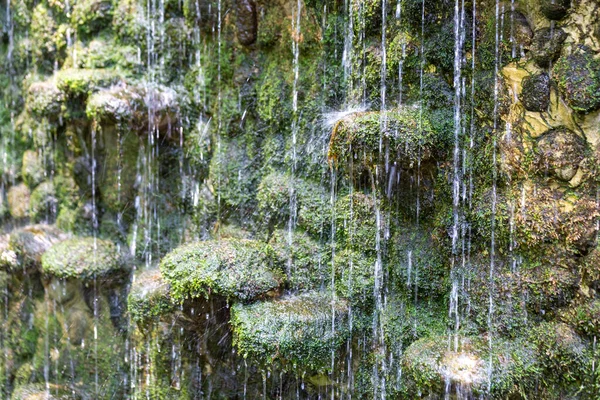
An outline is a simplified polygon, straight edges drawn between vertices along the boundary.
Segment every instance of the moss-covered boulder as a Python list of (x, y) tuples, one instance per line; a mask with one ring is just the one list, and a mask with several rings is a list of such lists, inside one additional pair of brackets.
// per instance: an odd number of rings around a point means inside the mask
[(564, 18), (567, 14), (571, 6), (571, 0), (541, 0), (540, 5), (540, 9), (543, 15), (547, 18), (551, 20), (560, 20)]
[(537, 147), (539, 154), (539, 168), (547, 171), (551, 173), (561, 180), (568, 182), (574, 177), (586, 155), (586, 143), (584, 139), (575, 133), (565, 128), (557, 128), (547, 132), (538, 140)]
[(75, 68), (71, 69), (64, 69), (57, 72), (54, 77), (57, 88), (63, 92), (66, 98), (72, 99), (83, 100), (91, 93), (100, 89), (108, 87), (119, 82), (120, 78), (119, 74), (114, 70), (100, 69), (84, 69)]
[(7, 270), (12, 270), (17, 268), (19, 264), (17, 255), (14, 251), (10, 249), (9, 245), (9, 241), (10, 235), (6, 234), (7, 235), (0, 235), (0, 270), (4, 271)]
[(306, 371), (320, 371), (331, 367), (331, 354), (337, 350), (350, 335), (347, 321), (348, 307), (345, 301), (333, 298), (328, 293), (310, 292), (300, 295), (284, 297), (271, 301), (260, 302), (249, 305), (237, 304), (232, 307), (231, 316), (235, 346), (239, 354), (270, 369), (275, 362), (287, 370)]
[(541, 68), (548, 68), (553, 62), (557, 60), (560, 54), (563, 44), (567, 37), (567, 34), (560, 28), (541, 28), (535, 32), (535, 33), (531, 48), (531, 57)]
[(283, 276), (279, 262), (274, 251), (268, 244), (251, 240), (223, 239), (198, 242), (181, 246), (165, 256), (161, 262), (160, 267), (162, 275), (171, 286), (171, 297), (177, 302), (192, 298), (207, 297), (213, 294), (229, 298), (247, 301), (262, 297), (272, 296), (278, 292), (283, 282)]
[(404, 167), (414, 167), (419, 159), (423, 161), (433, 159), (442, 149), (444, 139), (443, 135), (435, 131), (426, 113), (421, 113), (417, 107), (406, 106), (399, 109), (383, 113), (375, 112), (359, 112), (344, 117), (335, 124), (331, 137), (328, 154), (330, 161), (336, 164), (343, 165), (353, 159), (356, 164), (374, 165), (381, 162), (380, 158), (385, 156), (379, 151), (389, 149), (389, 162), (396, 162)]
[(553, 75), (558, 85), (560, 92), (566, 101), (574, 110), (586, 113), (600, 108), (600, 60), (596, 59), (590, 52), (577, 52), (568, 56), (562, 57), (558, 60), (553, 70)]
[(88, 281), (95, 278), (113, 280), (123, 276), (127, 270), (117, 246), (111, 241), (89, 237), (83, 238), (72, 238), (52, 246), (42, 257), (42, 269), (43, 273), (57, 278), (66, 279), (78, 279), (84, 281)]
[(81, 34), (93, 34), (109, 26), (112, 19), (113, 11), (113, 2), (109, 0), (80, 0), (75, 2), (71, 15), (71, 22)]
[(24, 227), (14, 231), (10, 235), (10, 240), (9, 242), (10, 250), (14, 251), (19, 260), (19, 264), (24, 267), (36, 267), (40, 264), (43, 254), (54, 245), (63, 241), (69, 237), (57, 228), (51, 225), (39, 224)]
[(539, 112), (547, 111), (550, 101), (550, 79), (546, 72), (525, 77), (522, 81), (522, 91), (520, 97), (522, 103), (526, 110), (530, 111)]
[(29, 208), (30, 197), (31, 193), (28, 187), (23, 183), (11, 187), (8, 191), (7, 195), (7, 199), (9, 211), (11, 216), (16, 219), (20, 219), (24, 218), (28, 216)]
[(26, 150), (23, 155), (22, 162), (21, 175), (24, 182), (32, 189), (44, 180), (45, 176), (45, 170), (43, 165), (43, 161), (40, 156), (38, 152), (31, 150)]
[(170, 289), (169, 285), (163, 278), (159, 269), (156, 268), (143, 271), (135, 276), (128, 298), (128, 310), (133, 320), (140, 323), (159, 317), (170, 312), (174, 309), (174, 305), (170, 299)]

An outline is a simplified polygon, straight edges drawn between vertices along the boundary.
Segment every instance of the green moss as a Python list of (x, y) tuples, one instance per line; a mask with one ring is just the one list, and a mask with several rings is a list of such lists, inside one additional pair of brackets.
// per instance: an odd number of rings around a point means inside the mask
[(575, 328), (577, 332), (590, 338), (596, 337), (600, 336), (600, 300), (590, 299), (586, 301), (567, 308), (559, 312), (559, 318), (570, 326)]
[(306, 233), (297, 231), (292, 233), (292, 242), (291, 247), (289, 241), (289, 231), (285, 230), (275, 230), (270, 238), (269, 243), (273, 248), (282, 265), (286, 266), (290, 273), (287, 285), (293, 290), (298, 290), (303, 291), (317, 289), (326, 285), (330, 278), (330, 267), (331, 251), (327, 247), (322, 245), (314, 240)]
[[(236, 304), (232, 308), (231, 322), (234, 335), (234, 345), (242, 356), (269, 369), (278, 363), (284, 370), (307, 371), (323, 371), (330, 367), (332, 354), (344, 343), (349, 334), (347, 322), (347, 305), (345, 301), (334, 299), (327, 293), (311, 292), (304, 294), (280, 298), (274, 301), (260, 302), (249, 305)], [(335, 316), (335, 330), (332, 330), (333, 312)]]
[(561, 57), (556, 63), (553, 70), (553, 77), (557, 82), (560, 92), (567, 102), (574, 110), (586, 113), (600, 108), (600, 61), (594, 58), (592, 54), (588, 52), (578, 52), (567, 56)]
[(204, 297), (214, 294), (229, 298), (249, 301), (259, 297), (264, 297), (278, 291), (283, 280), (275, 254), (268, 244), (250, 240), (223, 239), (218, 241), (207, 241), (188, 244), (180, 247), (165, 256), (161, 262), (160, 267), (163, 277), (171, 286), (171, 294), (174, 301), (181, 302), (186, 299)]
[(126, 269), (116, 245), (110, 241), (88, 237), (86, 238), (75, 238), (66, 240), (51, 247), (42, 257), (42, 271), (46, 274), (54, 276), (58, 278), (71, 278), (80, 279), (85, 281), (95, 278), (118, 278)]
[(26, 150), (24, 154), (23, 153), (21, 175), (24, 182), (32, 189), (44, 180), (45, 175), (46, 175), (42, 160), (37, 152), (32, 150)]
[(66, 69), (58, 72), (55, 77), (57, 88), (63, 92), (67, 98), (78, 98), (80, 95), (85, 100), (90, 93), (104, 87), (108, 87), (119, 81), (119, 75), (115, 71), (100, 69)]
[(52, 222), (57, 214), (58, 201), (54, 184), (51, 182), (44, 182), (39, 184), (31, 194), (29, 206), (29, 213), (30, 219), (34, 222), (48, 221)]
[(81, 34), (86, 35), (94, 34), (107, 27), (112, 19), (113, 13), (113, 5), (111, 0), (80, 0), (74, 3), (71, 15), (71, 24), (76, 27), (77, 31)]
[(141, 323), (161, 316), (172, 311), (174, 307), (170, 300), (170, 294), (169, 285), (162, 277), (159, 269), (150, 269), (144, 271), (136, 276), (129, 295), (127, 304), (128, 310), (134, 321)]
[[(335, 206), (335, 241), (343, 248), (349, 248), (374, 254), (377, 235), (376, 206), (375, 199), (370, 195), (354, 191), (351, 195), (341, 196), (337, 199)], [(380, 234), (380, 239), (383, 231), (383, 221)]]
[(55, 61), (60, 64), (66, 49), (66, 37), (67, 25), (58, 25), (52, 10), (48, 8), (45, 3), (39, 3), (33, 10), (31, 18), (31, 46), (36, 63), (44, 70), (49, 71), (53, 70)]

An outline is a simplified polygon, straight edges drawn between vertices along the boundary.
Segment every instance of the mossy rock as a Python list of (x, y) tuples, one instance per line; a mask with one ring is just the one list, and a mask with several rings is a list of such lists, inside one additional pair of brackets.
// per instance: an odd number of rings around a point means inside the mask
[(156, 318), (169, 313), (174, 309), (174, 305), (170, 300), (170, 288), (168, 283), (163, 278), (159, 269), (155, 268), (146, 270), (136, 276), (129, 295), (127, 304), (128, 310), (133, 320), (140, 323)]
[[(344, 248), (350, 248), (361, 251), (373, 253), (376, 247), (377, 227), (376, 207), (381, 208), (381, 203), (377, 204), (373, 195), (359, 192), (354, 192), (345, 196), (340, 196), (337, 200), (335, 206), (335, 241)], [(385, 222), (381, 221), (380, 239), (383, 239), (384, 223)]]
[(43, 254), (54, 245), (67, 239), (67, 235), (57, 228), (51, 225), (39, 224), (24, 227), (14, 231), (10, 235), (9, 248), (15, 252), (20, 262), (23, 267), (36, 267), (40, 264)]
[(522, 103), (526, 110), (530, 111), (539, 112), (547, 111), (550, 103), (550, 79), (546, 72), (525, 77), (522, 81), (522, 91), (520, 97)]
[(540, 0), (540, 9), (543, 15), (547, 18), (551, 20), (560, 20), (564, 18), (567, 14), (571, 6), (571, 0)]
[(126, 123), (139, 132), (145, 132), (144, 128), (150, 120), (153, 125), (161, 130), (175, 124), (179, 109), (177, 94), (173, 89), (159, 85), (146, 87), (124, 84), (96, 92), (88, 99), (86, 113), (88, 118), (104, 123)]
[(171, 286), (171, 297), (178, 303), (191, 298), (207, 297), (213, 294), (233, 299), (248, 301), (258, 298), (272, 296), (278, 292), (284, 279), (276, 254), (268, 244), (250, 240), (224, 239), (218, 241), (212, 240), (192, 243), (181, 246), (165, 256), (161, 262), (160, 267), (163, 277)]
[(539, 156), (539, 169), (549, 171), (559, 179), (568, 182), (574, 177), (586, 155), (587, 146), (585, 140), (575, 133), (565, 128), (557, 128), (547, 132), (537, 141), (537, 149)]
[(435, 132), (426, 112), (422, 115), (418, 108), (406, 106), (383, 114), (376, 112), (361, 112), (352, 114), (343, 118), (335, 124), (331, 137), (328, 155), (330, 161), (337, 165), (343, 165), (356, 156), (355, 163), (369, 166), (379, 163), (385, 154), (380, 154), (380, 143), (383, 143), (382, 148), (389, 148), (389, 161), (397, 163), (405, 167), (411, 167), (416, 164), (419, 158), (423, 161), (435, 158), (442, 149), (445, 138), (439, 132)]
[[(14, 251), (9, 248), (9, 242), (10, 234), (5, 235), (0, 235), (0, 271), (10, 270), (14, 270), (18, 268), (19, 264), (17, 255)], [(7, 274), (4, 278), (8, 279)], [(6, 284), (6, 281), (1, 282)]]
[(55, 217), (56, 217), (58, 204), (58, 200), (54, 185), (52, 182), (43, 182), (35, 188), (30, 197), (29, 212), (30, 219), (34, 222), (52, 222)]
[(567, 39), (567, 34), (560, 28), (541, 28), (535, 32), (535, 34), (531, 48), (531, 55), (534, 61), (542, 68), (548, 68), (553, 62), (557, 60), (561, 53), (563, 42)]
[(42, 270), (45, 274), (64, 279), (79, 279), (84, 281), (88, 281), (95, 278), (108, 279), (121, 277), (126, 270), (126, 267), (122, 260), (121, 255), (115, 244), (110, 241), (90, 237), (74, 238), (66, 240), (51, 247), (42, 257)]
[(554, 78), (557, 82), (559, 90), (566, 101), (573, 109), (580, 112), (587, 113), (600, 108), (600, 60), (595, 58), (588, 52), (577, 52), (568, 56), (562, 57), (558, 60), (553, 70), (553, 74)]
[(44, 117), (54, 121), (58, 119), (64, 109), (65, 95), (53, 82), (35, 82), (29, 86), (26, 104), (28, 110), (36, 117), (40, 118)]
[(591, 339), (600, 336), (600, 299), (587, 299), (587, 300), (571, 306), (564, 309), (559, 312), (559, 319), (575, 329), (579, 333)]
[(7, 199), (9, 211), (11, 216), (16, 219), (20, 219), (24, 218), (28, 216), (29, 209), (29, 205), (31, 193), (28, 187), (23, 183), (10, 187), (7, 194)]
[(37, 152), (32, 150), (26, 150), (23, 154), (22, 162), (21, 175), (24, 182), (32, 189), (44, 180), (45, 176), (45, 170), (43, 165), (43, 161)]
[(345, 301), (332, 298), (330, 294), (317, 292), (311, 292), (292, 296), (284, 297), (271, 301), (260, 302), (249, 305), (237, 304), (231, 308), (231, 323), (233, 328), (234, 344), (240, 355), (263, 366), (270, 368), (276, 363), (281, 365), (284, 370), (307, 371), (321, 371), (331, 367), (331, 355), (345, 342), (349, 335), (348, 322), (348, 307)]

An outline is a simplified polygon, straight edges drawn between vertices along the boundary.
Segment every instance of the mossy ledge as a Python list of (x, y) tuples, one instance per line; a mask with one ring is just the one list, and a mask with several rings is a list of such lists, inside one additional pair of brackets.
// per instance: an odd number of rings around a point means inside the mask
[(215, 241), (211, 240), (192, 243), (181, 246), (165, 256), (160, 265), (161, 271), (165, 279), (171, 286), (171, 294), (174, 301), (181, 302), (187, 299), (208, 297), (212, 294), (243, 301), (247, 301), (272, 296), (278, 293), (284, 280), (275, 252), (268, 244), (259, 241), (228, 238)]

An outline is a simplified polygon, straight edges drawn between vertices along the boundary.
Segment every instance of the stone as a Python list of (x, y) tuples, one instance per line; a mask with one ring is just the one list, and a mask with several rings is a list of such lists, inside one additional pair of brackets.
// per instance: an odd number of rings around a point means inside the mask
[(540, 158), (539, 163), (539, 168), (543, 170), (547, 170), (561, 180), (568, 182), (574, 177), (578, 170), (580, 163), (585, 159), (586, 145), (585, 140), (573, 132), (563, 128), (558, 128), (549, 131), (538, 140), (537, 147)]
[(550, 103), (550, 79), (546, 72), (525, 77), (522, 81), (522, 89), (520, 99), (526, 110), (531, 111), (540, 112), (547, 111)]
[(535, 32), (535, 33), (531, 48), (531, 54), (534, 61), (542, 68), (548, 68), (553, 62), (557, 60), (560, 55), (563, 44), (567, 37), (567, 34), (560, 28), (541, 28)]
[(36, 267), (40, 264), (42, 256), (50, 247), (67, 239), (68, 235), (52, 225), (40, 224), (23, 227), (10, 233), (10, 248), (17, 255), (20, 264), (24, 267)]
[(236, 17), (237, 37), (239, 42), (243, 45), (247, 46), (252, 44), (256, 41), (257, 33), (257, 14), (256, 5), (254, 0), (238, 0), (236, 3)]
[(541, 0), (540, 5), (540, 9), (543, 15), (547, 18), (551, 20), (560, 20), (564, 18), (567, 14), (571, 6), (571, 0)]
[(588, 113), (600, 108), (600, 61), (594, 58), (590, 52), (583, 51), (581, 52), (576, 52), (568, 56), (562, 57), (558, 60), (553, 70), (553, 76), (557, 83), (560, 92), (570, 107), (577, 111), (584, 113)]
[(127, 304), (129, 312), (133, 320), (139, 323), (158, 317), (170, 312), (175, 308), (174, 304), (170, 301), (170, 285), (161, 275), (160, 269), (155, 268), (143, 271), (136, 276), (129, 295)]

